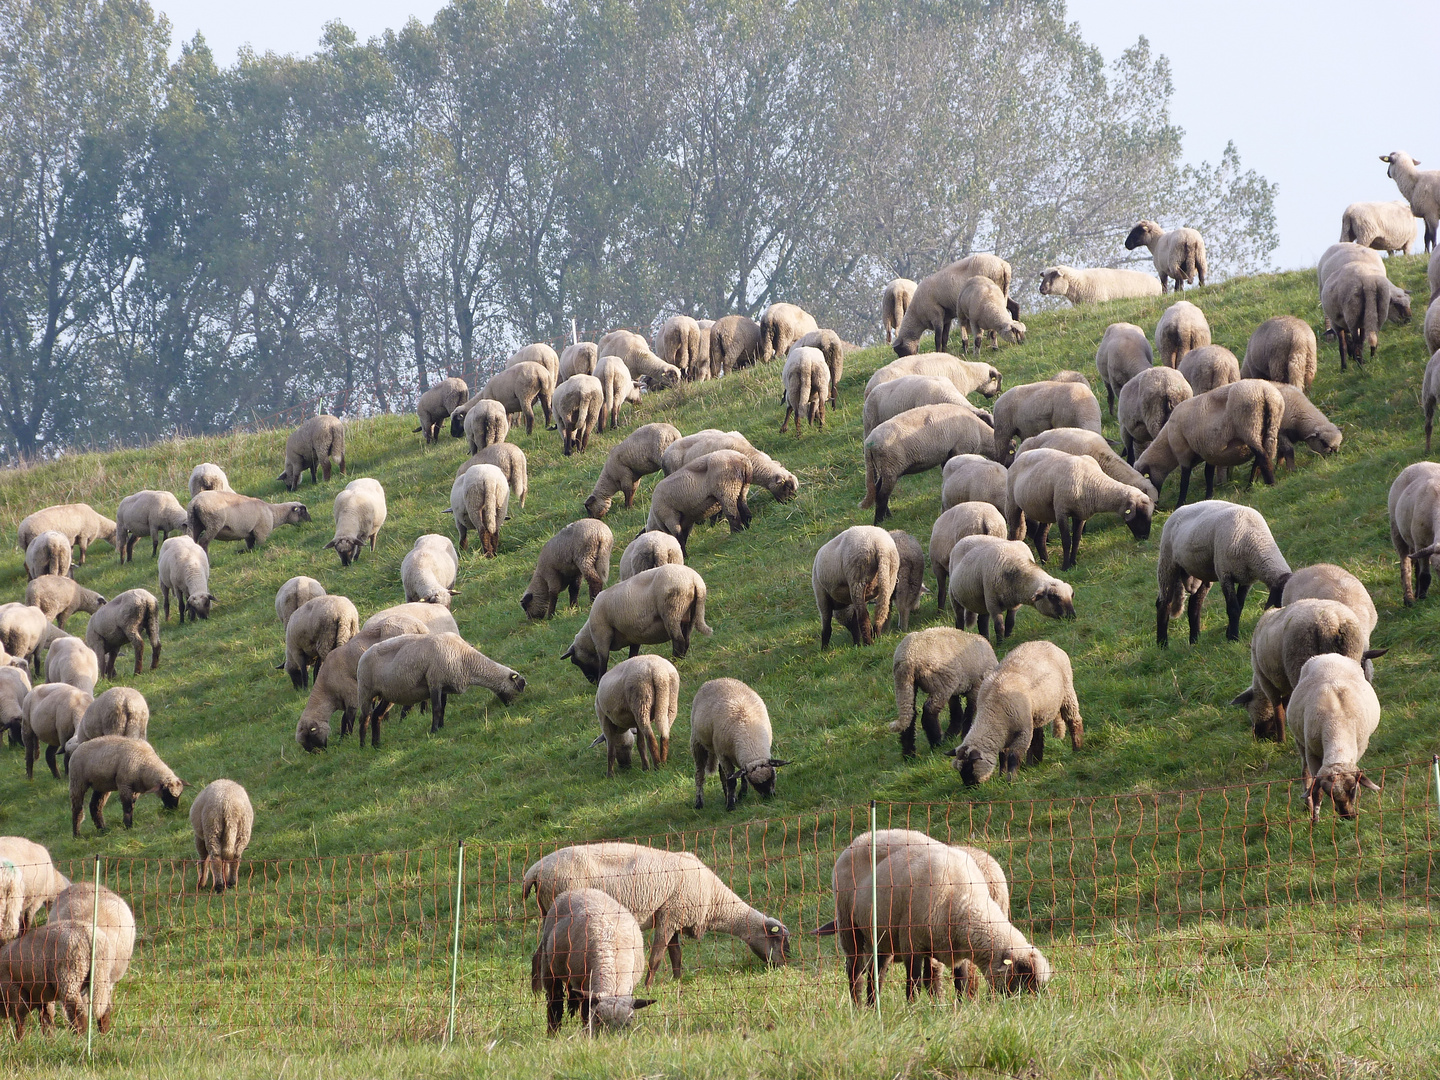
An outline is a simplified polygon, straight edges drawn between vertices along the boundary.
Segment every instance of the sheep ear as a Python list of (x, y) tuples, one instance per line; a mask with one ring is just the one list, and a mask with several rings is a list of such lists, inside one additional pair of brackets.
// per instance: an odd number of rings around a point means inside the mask
[(573, 643), (565, 652), (560, 655), (559, 659), (563, 660), (572, 658), (574, 654), (574, 648)]
[(1382, 657), (1388, 653), (1388, 648), (1365, 650), (1362, 654), (1361, 660), (1372, 660)]
[(955, 758), (959, 756), (960, 746), (957, 746), (945, 752), (947, 757)]
[(600, 733), (589, 745), (586, 749), (593, 749), (606, 743), (607, 739), (604, 733)]
[(1357, 779), (1360, 786), (1377, 793), (1382, 791), (1381, 786), (1377, 784), (1362, 772), (1358, 774)]
[(725, 777), (726, 782), (732, 782), (738, 779), (744, 775), (744, 769), (737, 769)]
[(637, 999), (633, 999), (633, 1007), (636, 1011), (650, 1006), (656, 1003), (659, 999)]
[(454, 512), (453, 508), (448, 508), (441, 511), (442, 515), (445, 514), (453, 514)]
[(1252, 687), (1246, 689), (1243, 693), (1234, 698), (1230, 703), (1233, 706), (1244, 708), (1248, 706), (1254, 699), (1256, 690)]
[(778, 768), (790, 765), (794, 762), (790, 760), (781, 760), (772, 758), (768, 760), (768, 765), (772, 768)]
[(336, 541), (333, 539), (323, 546), (322, 550), (329, 549), (334, 549), (336, 545)]
[(458, 588), (453, 588), (448, 590), (449, 594), (452, 596), (460, 594), (461, 590)]

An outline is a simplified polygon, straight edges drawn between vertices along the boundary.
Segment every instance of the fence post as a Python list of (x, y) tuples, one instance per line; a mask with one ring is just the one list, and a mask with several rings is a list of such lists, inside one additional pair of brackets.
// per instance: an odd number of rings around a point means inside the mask
[(878, 884), (876, 879), (877, 829), (877, 816), (876, 801), (872, 799), (870, 806), (870, 846), (871, 914), (872, 974), (877, 1022), (883, 1032), (883, 1017), (881, 1012), (878, 931)]
[(97, 854), (95, 861), (94, 890), (92, 917), (91, 952), (89, 967), (89, 993), (87, 997), (87, 1060), (93, 1060), (94, 1007), (94, 999), (96, 983), (95, 974), (96, 952), (96, 938), (98, 934), (98, 913), (100, 897), (101, 860)]
[(1432, 755), (1432, 766), (1434, 773), (1436, 785), (1437, 807), (1437, 814), (1440, 814), (1440, 754)]
[(462, 839), (458, 849), (454, 928), (452, 943), (452, 973), (450, 991), (450, 1000), (446, 1038), (441, 1049), (453, 1043), (454, 1036), (457, 992), (459, 941), (460, 937), (461, 909), (463, 898), (463, 884), (465, 847)]

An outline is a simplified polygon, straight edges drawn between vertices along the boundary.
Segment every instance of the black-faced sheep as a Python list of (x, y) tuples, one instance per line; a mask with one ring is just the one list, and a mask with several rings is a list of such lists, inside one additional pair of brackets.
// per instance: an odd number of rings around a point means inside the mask
[(940, 404), (912, 409), (876, 426), (864, 440), (866, 491), (861, 507), (874, 506), (874, 522), (877, 526), (890, 515), (889, 500), (900, 477), (939, 467), (955, 454), (985, 454), (995, 442), (995, 432), (967, 405)]
[[(1128, 323), (1113, 323), (1108, 326), (1096, 351), (1095, 365), (1107, 393), (1107, 408), (1114, 417), (1116, 400), (1123, 386), (1137, 375), (1153, 366), (1154, 358), (1150, 343), (1141, 327)], [(1148, 275), (1137, 275), (1150, 282)]]
[(299, 488), (304, 470), (309, 469), (313, 485), (316, 481), (318, 469), (327, 483), (331, 479), (332, 465), (344, 476), (346, 470), (344, 426), (342, 420), (330, 415), (322, 414), (304, 421), (287, 439), (285, 447), (284, 468), (277, 478), (292, 492)]
[(264, 541), (274, 529), (283, 525), (297, 525), (311, 520), (308, 509), (300, 502), (271, 503), (231, 492), (206, 491), (200, 493), (191, 500), (187, 510), (190, 536), (207, 552), (211, 541), (244, 541), (248, 552)]
[(581, 581), (587, 585), (592, 602), (605, 587), (609, 579), (613, 534), (605, 523), (596, 519), (584, 518), (566, 525), (543, 545), (527, 589), (519, 604), (530, 619), (546, 619), (554, 615), (560, 594), (568, 589), (570, 607), (576, 607)]
[(1403, 152), (1393, 151), (1380, 157), (1381, 161), (1388, 164), (1387, 175), (1396, 182), (1397, 186), (1409, 205), (1413, 215), (1426, 221), (1424, 239), (1426, 252), (1437, 246), (1437, 229), (1440, 225), (1440, 170), (1420, 170), (1416, 168), (1420, 163)]
[(135, 656), (134, 675), (141, 672), (145, 639), (149, 640), (152, 652), (151, 671), (158, 666), (161, 651), (160, 632), (160, 607), (158, 599), (145, 589), (131, 589), (118, 595), (99, 608), (91, 617), (86, 628), (85, 642), (100, 659), (102, 676), (114, 678), (116, 658), (120, 649), (128, 642), (133, 647)]
[(1204, 287), (1207, 268), (1205, 246), (1200, 233), (1192, 228), (1179, 228), (1166, 232), (1154, 221), (1142, 220), (1132, 228), (1124, 243), (1126, 250), (1133, 250), (1143, 245), (1151, 251), (1163, 294), (1167, 286), (1167, 278), (1177, 292), (1198, 278), (1198, 285)]
[(124, 826), (128, 829), (133, 826), (133, 809), (136, 798), (150, 792), (157, 793), (166, 809), (176, 809), (185, 783), (176, 776), (148, 743), (118, 735), (108, 735), (82, 743), (69, 758), (68, 766), (72, 829), (74, 837), (79, 839), (86, 791), (91, 791), (90, 813), (97, 832), (104, 832), (103, 808), (111, 793), (118, 793), (122, 804)]
[(455, 409), (466, 401), (470, 395), (469, 388), (463, 379), (449, 377), (420, 395), (416, 408), (420, 426), (413, 430), (421, 434), (425, 445), (438, 441), (439, 433)]
[(583, 453), (588, 447), (589, 438), (599, 421), (604, 407), (604, 388), (595, 376), (580, 374), (571, 377), (557, 387), (554, 397), (555, 418), (562, 433), (563, 454), (568, 457), (574, 452)]
[(207, 553), (188, 536), (182, 535), (166, 539), (157, 559), (157, 575), (162, 594), (164, 617), (167, 622), (170, 616), (170, 593), (175, 593), (182, 625), (188, 610), (191, 620), (207, 619), (215, 599), (208, 586), (210, 567)]
[[(893, 670), (897, 719), (890, 724), (890, 730), (899, 734), (902, 757), (914, 757), (916, 752), (916, 694), (921, 690), (928, 696), (920, 715), (921, 725), (932, 751), (945, 739), (963, 737), (968, 731), (974, 718), (978, 689), (985, 678), (997, 665), (995, 653), (988, 640), (978, 635), (945, 627), (933, 627), (905, 635), (894, 653)], [(939, 723), (940, 711), (949, 704), (949, 723), (942, 735)], [(966, 700), (963, 710), (961, 704), (962, 695)]]
[(1277, 462), (1283, 462), (1293, 469), (1295, 464), (1295, 444), (1303, 442), (1317, 455), (1328, 456), (1336, 452), (1343, 441), (1343, 434), (1338, 426), (1332, 423), (1305, 395), (1301, 389), (1289, 384), (1277, 384), (1286, 405), (1277, 442)]
[(1263, 322), (1252, 334), (1248, 342), (1240, 378), (1259, 378), (1292, 385), (1307, 393), (1313, 383), (1317, 368), (1318, 342), (1313, 329), (1303, 320), (1288, 315), (1274, 317)]
[(657, 483), (653, 493), (645, 531), (663, 531), (675, 536), (684, 552), (694, 525), (719, 511), (728, 523), (732, 533), (748, 529), (752, 516), (746, 499), (753, 473), (750, 461), (743, 453), (730, 450), (718, 450), (690, 462)]
[(593, 1035), (596, 1025), (609, 1029), (622, 1029), (632, 1022), (635, 1012), (654, 1003), (654, 999), (636, 998), (633, 993), (644, 963), (643, 937), (636, 917), (618, 901), (598, 889), (581, 888), (563, 892), (555, 898), (540, 927), (540, 943), (532, 957), (532, 991), (545, 996), (548, 1034), (559, 1033), (567, 1003), (572, 1013), (578, 1010), (582, 1029)]
[(623, 661), (608, 671), (599, 681), (595, 701), (596, 712), (608, 750), (607, 777), (613, 777), (617, 758), (624, 769), (631, 765), (629, 733), (638, 749), (642, 769), (656, 768), (668, 761), (671, 729), (678, 713), (679, 675), (673, 664), (658, 655), (640, 655)]
[(480, 393), (481, 399), (498, 401), (506, 411), (508, 418), (518, 415), (523, 418), (526, 434), (532, 434), (534, 422), (534, 406), (538, 403), (543, 413), (546, 427), (550, 426), (555, 385), (554, 375), (548, 367), (534, 361), (524, 360), (494, 375), (485, 383)]
[(85, 565), (88, 547), (98, 539), (116, 547), (116, 522), (99, 514), (86, 503), (54, 505), (22, 518), (17, 528), (16, 543), (23, 550), (27, 549), (34, 538), (43, 532), (53, 530), (64, 534), (78, 550), (78, 565)]
[(772, 731), (767, 708), (762, 698), (746, 684), (733, 678), (709, 680), (696, 691), (691, 710), (691, 749), (695, 764), (696, 788), (695, 809), (702, 809), (704, 784), (707, 775), (718, 772), (724, 790), (727, 811), (733, 811), (749, 787), (753, 787), (763, 800), (775, 794), (776, 770), (790, 763), (771, 756)]
[(688, 566), (668, 565), (648, 570), (606, 588), (594, 599), (588, 619), (560, 659), (569, 659), (594, 684), (608, 669), (610, 652), (629, 646), (631, 657), (639, 654), (640, 645), (671, 642), (674, 658), (683, 658), (688, 652), (692, 631), (709, 636), (713, 631), (705, 622), (706, 586), (700, 575)]
[(953, 764), (967, 787), (986, 781), (1000, 767), (1013, 781), (1023, 756), (1027, 765), (1043, 763), (1045, 726), (1052, 726), (1053, 737), (1063, 739), (1068, 731), (1073, 751), (1083, 747), (1083, 723), (1075, 693), (1070, 659), (1064, 651), (1049, 641), (1030, 641), (1015, 647), (980, 685), (975, 719), (960, 745), (953, 752)]
[(1194, 396), (1190, 384), (1177, 370), (1166, 367), (1154, 367), (1144, 371), (1128, 382), (1120, 393), (1118, 419), (1126, 461), (1131, 463), (1157, 437), (1177, 405)]
[(387, 508), (383, 486), (374, 478), (362, 478), (350, 482), (334, 499), (334, 538), (324, 546), (337, 552), (343, 567), (356, 560), (367, 543), (373, 553), (379, 532), (387, 517)]
[(452, 596), (459, 593), (454, 587), (459, 563), (455, 549), (449, 538), (436, 534), (423, 534), (417, 540), (401, 562), (401, 580), (407, 602), (420, 602), (449, 607)]
[(217, 779), (205, 787), (192, 801), (189, 817), (200, 862), (196, 888), (203, 888), (208, 878), (217, 894), (237, 885), (240, 860), (250, 841), (254, 822), (254, 810), (247, 793), (241, 785), (227, 779)]
[(1080, 428), (1096, 432), (1101, 432), (1101, 414), (1099, 402), (1086, 383), (1051, 379), (1015, 387), (1001, 394), (995, 403), (993, 441), (995, 459), (1008, 466), (1013, 459), (1013, 444), (1050, 429), (1064, 427)]
[(141, 536), (149, 536), (152, 540), (152, 558), (157, 556), (160, 543), (172, 533), (182, 534), (188, 525), (186, 511), (171, 491), (143, 490), (122, 499), (118, 505), (116, 515), (116, 547), (122, 563), (133, 560), (134, 545)]
[(1054, 296), (1068, 299), (1073, 306), (1102, 303), (1117, 299), (1135, 298), (1161, 295), (1165, 289), (1163, 283), (1140, 271), (1114, 268), (1091, 268), (1083, 269), (1062, 265), (1043, 268), (1039, 281), (1039, 291), (1042, 296)]
[[(892, 537), (885, 530), (872, 526), (852, 526), (822, 546), (816, 554), (812, 569), (812, 585), (821, 620), (821, 649), (828, 648), (832, 631), (832, 618), (838, 609), (843, 624), (850, 630), (855, 645), (869, 645), (885, 630), (899, 569), (899, 552)], [(873, 622), (867, 607), (873, 600), (875, 607)]]
[(1289, 725), (1302, 761), (1302, 781), (1313, 824), (1318, 818), (1322, 798), (1329, 794), (1341, 819), (1355, 818), (1360, 787), (1379, 793), (1381, 787), (1364, 775), (1358, 763), (1380, 721), (1379, 699), (1359, 664), (1349, 657), (1323, 653), (1308, 660), (1301, 670), (1290, 700)]
[(997, 540), (987, 536), (973, 536), (957, 541), (951, 552), (948, 587), (949, 597), (954, 609), (956, 629), (966, 629), (977, 618), (980, 636), (987, 636), (989, 623), (993, 618), (997, 642), (1013, 633), (1015, 614), (1019, 606), (1031, 606), (1047, 618), (1075, 619), (1074, 592), (1070, 585), (1047, 574), (1036, 565), (1028, 547), (1022, 542)]
[(610, 450), (605, 464), (591, 494), (585, 501), (586, 512), (592, 517), (603, 519), (608, 512), (615, 493), (623, 494), (626, 509), (631, 508), (641, 477), (662, 470), (665, 451), (682, 436), (677, 428), (667, 423), (651, 423), (638, 428)]
[(1098, 513), (1117, 512), (1138, 541), (1149, 537), (1155, 504), (1141, 491), (1106, 476), (1092, 458), (1041, 447), (1018, 455), (1009, 471), (1007, 490), (1007, 523), (1012, 540), (1022, 539), (1028, 529), (1043, 564), (1047, 558), (1046, 545), (1050, 523), (1059, 524), (1062, 547), (1062, 570), (1072, 568), (1078, 559), (1078, 547), (1087, 521)]

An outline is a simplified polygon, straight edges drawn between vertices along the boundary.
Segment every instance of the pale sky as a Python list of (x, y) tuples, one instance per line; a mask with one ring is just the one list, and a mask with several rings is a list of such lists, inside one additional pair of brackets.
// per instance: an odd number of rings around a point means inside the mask
[[(1394, 149), (1408, 152), (1428, 167), (1440, 167), (1440, 121), (1433, 116), (1434, 66), (1427, 60), (1440, 36), (1440, 3), (1435, 0), (1262, 0), (1210, 0), (1198, 5), (1159, 4), (1151, 0), (1068, 0), (1069, 18), (1081, 24), (1083, 36), (1111, 60), (1143, 34), (1171, 61), (1175, 83), (1171, 115), (1185, 130), (1186, 160), (1218, 160), (1228, 139), (1234, 139), (1245, 167), (1253, 167), (1280, 186), (1277, 207), (1280, 246), (1273, 258), (1280, 269), (1313, 265), (1324, 248), (1338, 239), (1341, 212), (1350, 201), (1396, 199), (1399, 195), (1378, 157)], [(316, 48), (325, 23), (338, 17), (364, 40), (415, 17), (427, 23), (442, 4), (437, 0), (254, 0), (244, 5), (219, 5), (210, 0), (155, 0), (155, 6), (170, 17), (175, 45), (201, 31), (222, 66), (230, 64), (244, 43), (261, 52), (306, 53)]]

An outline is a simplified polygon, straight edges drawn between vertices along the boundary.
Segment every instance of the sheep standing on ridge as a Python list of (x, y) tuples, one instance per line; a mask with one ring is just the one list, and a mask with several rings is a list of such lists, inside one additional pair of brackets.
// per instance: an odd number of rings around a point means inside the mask
[(206, 462), (198, 465), (193, 469), (189, 479), (189, 493), (192, 499), (202, 491), (213, 490), (227, 492), (233, 491), (224, 470), (218, 465)]
[(162, 594), (164, 617), (167, 623), (170, 616), (170, 599), (172, 591), (176, 594), (180, 623), (184, 623), (187, 610), (192, 619), (207, 619), (215, 598), (209, 591), (208, 578), (210, 567), (206, 552), (188, 536), (181, 535), (166, 539), (157, 558), (157, 573)]
[(23, 550), (27, 549), (34, 538), (45, 531), (52, 530), (63, 533), (78, 550), (77, 565), (85, 565), (88, 548), (95, 540), (103, 540), (115, 548), (117, 542), (115, 521), (101, 515), (84, 502), (51, 506), (31, 514), (21, 520), (17, 528), (16, 544)]
[(551, 425), (552, 404), (555, 387), (554, 373), (545, 365), (527, 359), (505, 369), (490, 378), (480, 390), (481, 399), (499, 401), (507, 414), (507, 419), (518, 415), (523, 418), (527, 436), (532, 433), (534, 422), (534, 406), (538, 403), (543, 413), (546, 427)]
[(1008, 308), (1006, 294), (992, 280), (978, 275), (966, 281), (960, 292), (957, 304), (957, 319), (963, 342), (967, 336), (973, 338), (973, 350), (976, 357), (980, 353), (983, 335), (989, 332), (992, 350), (998, 349), (998, 340), (1002, 338), (1009, 343), (1024, 344), (1026, 329), (1023, 323), (1012, 317)]
[(1073, 307), (1107, 302), (1112, 300), (1162, 295), (1165, 286), (1144, 272), (1126, 269), (1100, 268), (1081, 269), (1063, 265), (1055, 265), (1042, 270), (1038, 289), (1042, 296), (1056, 296), (1068, 299)]
[(301, 502), (272, 503), (230, 492), (204, 491), (194, 497), (187, 508), (189, 534), (207, 553), (211, 541), (244, 541), (248, 552), (264, 541), (276, 527), (283, 525), (297, 525), (311, 520), (308, 510)]
[(1415, 237), (1415, 216), (1406, 200), (1385, 202), (1358, 202), (1349, 204), (1343, 212), (1340, 242), (1351, 242), (1392, 255), (1398, 252), (1407, 256)]
[(613, 777), (617, 758), (623, 768), (630, 768), (631, 756), (627, 736), (633, 739), (638, 750), (642, 769), (657, 768), (668, 761), (671, 729), (678, 713), (679, 675), (673, 664), (658, 655), (640, 655), (623, 661), (604, 675), (597, 685), (595, 709), (608, 750), (607, 777)]
[(420, 426), (414, 429), (414, 433), (422, 433), (423, 442), (427, 445), (438, 442), (439, 433), (455, 409), (469, 398), (469, 388), (463, 379), (450, 377), (420, 395), (416, 408)]
[(217, 894), (238, 884), (238, 871), (241, 858), (250, 841), (254, 822), (254, 810), (247, 793), (241, 785), (227, 779), (217, 779), (205, 787), (193, 800), (189, 815), (200, 863), (196, 888), (203, 888), (208, 878)]
[(158, 666), (161, 651), (159, 599), (145, 589), (132, 589), (120, 594), (100, 607), (91, 617), (86, 628), (85, 642), (100, 658), (102, 676), (113, 678), (118, 651), (128, 642), (133, 648), (135, 657), (134, 674), (141, 673), (145, 638), (149, 640), (152, 651), (151, 671)]
[(554, 615), (560, 594), (568, 589), (570, 607), (576, 607), (581, 581), (587, 585), (592, 603), (608, 582), (614, 534), (604, 522), (591, 518), (584, 518), (565, 526), (543, 545), (527, 589), (519, 603), (530, 619), (547, 619)]
[(1379, 158), (1388, 165), (1387, 175), (1394, 180), (1409, 206), (1414, 217), (1423, 218), (1425, 222), (1424, 244), (1427, 253), (1437, 246), (1437, 230), (1440, 226), (1440, 170), (1420, 170), (1416, 167), (1421, 164), (1403, 152), (1394, 151)]
[[(812, 569), (812, 585), (821, 620), (821, 649), (827, 649), (830, 642), (834, 612), (839, 610), (843, 624), (850, 630), (854, 645), (870, 645), (885, 628), (899, 570), (899, 552), (892, 537), (882, 529), (872, 526), (852, 526), (822, 546), (816, 554)], [(867, 606), (873, 601), (875, 605), (873, 622)]]
[[(947, 352), (951, 327), (957, 318), (960, 292), (969, 279), (976, 276), (985, 276), (999, 286), (1003, 294), (1008, 297), (1012, 276), (1012, 269), (1009, 263), (993, 255), (980, 253), (964, 257), (929, 275), (919, 282), (897, 330), (893, 344), (897, 356), (904, 357), (917, 353), (919, 340), (926, 331), (933, 331), (935, 353)], [(1012, 299), (1006, 305), (1012, 318), (1018, 317), (1019, 309)]]
[(288, 438), (285, 445), (284, 468), (277, 478), (293, 493), (300, 485), (303, 472), (308, 468), (314, 484), (319, 469), (326, 483), (331, 479), (332, 463), (343, 476), (346, 470), (344, 422), (333, 416), (322, 414), (304, 421)]
[(1178, 367), (1179, 361), (1192, 351), (1211, 344), (1211, 331), (1203, 310), (1188, 301), (1181, 300), (1168, 307), (1157, 322), (1155, 333), (1155, 352), (1163, 366)]
[(157, 557), (160, 543), (172, 533), (180, 534), (185, 532), (187, 525), (187, 511), (170, 491), (143, 490), (122, 499), (118, 505), (116, 515), (116, 547), (122, 563), (133, 560), (134, 545), (140, 537), (148, 535), (152, 540), (152, 558)]
[(1151, 251), (1163, 294), (1167, 286), (1167, 279), (1172, 282), (1176, 292), (1181, 291), (1183, 284), (1189, 284), (1198, 278), (1199, 287), (1205, 285), (1207, 267), (1204, 241), (1198, 231), (1190, 228), (1179, 228), (1166, 232), (1154, 221), (1142, 220), (1133, 227), (1124, 242), (1126, 250), (1133, 250), (1143, 245)]
[[(928, 697), (921, 713), (921, 725), (932, 751), (945, 739), (964, 737), (973, 722), (979, 688), (985, 678), (997, 665), (995, 653), (988, 640), (975, 634), (946, 627), (933, 627), (905, 635), (894, 653), (893, 670), (897, 719), (890, 724), (890, 730), (899, 734), (902, 757), (913, 758), (916, 753), (916, 695), (923, 690)], [(939, 713), (949, 704), (949, 725), (942, 734), (939, 724)], [(961, 696), (967, 700), (961, 708)]]
[(911, 279), (900, 277), (890, 281), (882, 291), (881, 304), (881, 318), (886, 344), (891, 343), (917, 288), (917, 283)]

